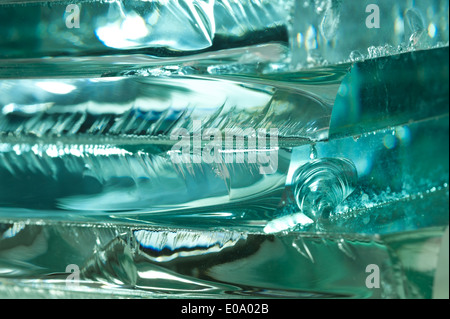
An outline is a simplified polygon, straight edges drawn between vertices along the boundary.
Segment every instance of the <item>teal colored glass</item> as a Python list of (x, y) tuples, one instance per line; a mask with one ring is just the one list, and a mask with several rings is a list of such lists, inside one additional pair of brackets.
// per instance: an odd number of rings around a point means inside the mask
[[(378, 2), (383, 21), (378, 29), (367, 26), (370, 1), (178, 1), (79, 2), (75, 5), (58, 1), (0, 1), (0, 56), (0, 296), (7, 297), (118, 297), (179, 298), (253, 297), (302, 298), (431, 298), (435, 294), (439, 252), (448, 220), (448, 1)], [(382, 269), (373, 289), (369, 272)], [(214, 161), (205, 161), (214, 149)], [(175, 160), (180, 152), (185, 162)]]

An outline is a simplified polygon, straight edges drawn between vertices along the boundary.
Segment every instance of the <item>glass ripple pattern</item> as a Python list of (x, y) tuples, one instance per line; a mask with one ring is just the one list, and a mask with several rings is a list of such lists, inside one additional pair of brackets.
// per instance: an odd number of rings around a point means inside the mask
[[(430, 298), (435, 296), (435, 279), (444, 230), (448, 228), (449, 138), (448, 125), (448, 1), (378, 1), (384, 24), (377, 30), (369, 30), (363, 25), (355, 28), (355, 20), (365, 21), (367, 1), (220, 1), (80, 1), (80, 29), (68, 29), (65, 1), (10, 1), (0, 2), (0, 60), (0, 297), (73, 298), (81, 297), (212, 298), (274, 297), (281, 298)], [(201, 156), (212, 140), (208, 139), (195, 146), (195, 138), (213, 127), (219, 161), (205, 162)], [(174, 161), (173, 152), (179, 141), (179, 131), (189, 132), (187, 162)], [(376, 264), (380, 269), (380, 289), (368, 288), (366, 266)], [(68, 281), (70, 266), (79, 269), (77, 282)], [(265, 134), (277, 128), (276, 140)], [(236, 147), (241, 138), (246, 156)], [(230, 131), (236, 140), (225, 139)], [(238, 129), (250, 129), (253, 135)], [(251, 136), (259, 140), (253, 146)]]

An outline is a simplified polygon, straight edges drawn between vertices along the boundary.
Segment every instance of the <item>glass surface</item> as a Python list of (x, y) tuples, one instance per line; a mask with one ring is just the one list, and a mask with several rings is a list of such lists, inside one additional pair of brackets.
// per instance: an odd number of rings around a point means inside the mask
[[(432, 251), (439, 247), (442, 230), (438, 228), (430, 228), (407, 233), (385, 236), (296, 233), (269, 235), (265, 234), (227, 231), (202, 231), (175, 229), (167, 230), (146, 227), (109, 225), (46, 223), (41, 224), (3, 223), (0, 289), (1, 297), (39, 297), (50, 298), (73, 297), (106, 298), (110, 297), (235, 298), (255, 297), (264, 298), (430, 298), (433, 281), (433, 264), (437, 261), (431, 252), (420, 257), (430, 259), (413, 261), (419, 250)], [(366, 266), (373, 264), (380, 265), (380, 289), (368, 289), (366, 285)], [(65, 272), (68, 265), (80, 265), (78, 281), (67, 280), (69, 274)]]

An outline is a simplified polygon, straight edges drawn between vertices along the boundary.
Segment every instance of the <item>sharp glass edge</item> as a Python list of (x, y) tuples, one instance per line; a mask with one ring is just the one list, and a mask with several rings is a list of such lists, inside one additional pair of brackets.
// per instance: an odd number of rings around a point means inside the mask
[[(445, 70), (448, 66), (437, 65), (443, 56), (448, 55), (448, 48), (443, 48), (425, 52), (419, 52), (407, 53), (395, 58), (391, 57), (382, 58), (375, 60), (367, 61), (354, 64), (348, 71), (346, 77), (338, 76), (341, 81), (341, 85), (338, 90), (334, 89), (330, 91), (324, 90), (332, 97), (331, 91), (338, 92), (338, 99), (341, 100), (338, 104), (333, 107), (333, 112), (339, 114), (345, 113), (347, 109), (351, 113), (357, 110), (363, 111), (359, 113), (360, 118), (354, 116), (347, 118), (329, 116), (334, 122), (340, 124), (335, 126), (334, 127), (334, 132), (339, 132), (339, 127), (345, 127), (353, 133), (349, 137), (352, 143), (352, 139), (356, 138), (356, 140), (362, 135), (366, 136), (359, 141), (358, 145), (363, 144), (362, 141), (371, 140), (370, 135), (371, 131), (375, 133), (380, 129), (387, 127), (394, 127), (393, 131), (395, 136), (395, 131), (403, 125), (412, 120), (420, 124), (420, 121), (425, 121), (425, 123), (436, 123), (431, 119), (448, 116), (448, 103), (444, 103), (446, 99), (448, 102), (448, 90), (445, 89), (445, 83), (448, 83), (448, 74)], [(48, 155), (48, 159), (55, 155), (66, 154), (66, 156), (71, 154), (75, 156), (77, 152), (81, 154), (87, 152), (93, 152), (100, 156), (108, 155), (104, 152), (113, 152), (115, 156), (123, 157), (121, 161), (117, 162), (120, 166), (109, 165), (105, 166), (106, 162), (102, 164), (99, 161), (98, 165), (93, 162), (94, 158), (90, 159), (90, 164), (87, 164), (92, 172), (87, 174), (86, 176), (91, 177), (100, 181), (109, 179), (108, 174), (112, 174), (111, 176), (128, 167), (131, 169), (131, 162), (137, 160), (136, 165), (134, 163), (132, 166), (140, 172), (142, 169), (148, 173), (138, 175), (147, 176), (153, 169), (156, 173), (158, 167), (162, 167), (167, 164), (166, 160), (162, 156), (159, 160), (160, 155), (167, 151), (167, 148), (162, 150), (159, 148), (149, 148), (148, 146), (142, 147), (147, 144), (145, 140), (137, 143), (133, 134), (127, 137), (122, 135), (117, 137), (113, 136), (106, 139), (107, 143), (102, 143), (105, 146), (92, 148), (89, 144), (84, 146), (76, 143), (74, 144), (71, 136), (65, 138), (60, 140), (58, 136), (45, 136), (45, 134), (37, 139), (29, 138), (28, 141), (31, 142), (27, 147), (27, 139), (20, 136), (14, 137), (14, 133), (2, 137), (5, 154), (3, 155), (3, 162), (6, 166), (5, 167), (12, 175), (17, 169), (22, 170), (19, 166), (20, 162), (25, 161), (23, 167), (35, 167), (38, 173), (40, 171), (45, 173), (46, 170), (54, 173), (46, 174), (49, 176), (56, 176), (56, 168), (52, 170), (53, 164), (47, 160), (40, 162), (44, 158), (38, 159), (43, 155), (38, 155), (44, 153)], [(426, 93), (434, 98), (428, 102), (434, 103), (434, 107), (423, 108), (421, 102), (421, 96), (412, 94), (407, 109), (403, 108), (401, 104), (386, 104), (386, 96), (380, 95), (379, 100), (373, 101), (369, 104), (364, 102), (364, 98), (370, 99), (370, 95), (366, 97), (364, 92), (366, 86), (364, 76), (368, 79), (379, 78), (383, 78), (383, 81), (374, 86), (376, 89), (378, 84), (388, 88), (386, 92), (391, 97), (403, 96), (396, 89), (395, 74), (390, 73), (389, 69), (382, 69), (378, 66), (382, 64), (383, 65), (389, 64), (394, 69), (408, 70), (411, 77), (413, 79), (419, 69), (414, 65), (426, 65), (430, 66), (429, 73), (435, 75), (434, 77), (431, 76), (427, 78), (428, 80), (425, 85), (420, 83), (415, 83), (414, 80), (409, 80), (411, 84), (409, 85), (417, 85), (417, 93)], [(282, 152), (281, 154), (287, 154), (280, 157), (277, 155), (277, 163), (280, 166), (274, 171), (278, 172), (272, 176), (267, 176), (261, 175), (261, 179), (260, 182), (263, 182), (265, 191), (268, 191), (267, 195), (270, 195), (268, 199), (262, 200), (260, 204), (256, 204), (255, 202), (247, 204), (250, 211), (245, 212), (244, 215), (250, 215), (250, 220), (258, 220), (258, 218), (252, 215), (253, 206), (255, 207), (259, 205), (267, 205), (271, 207), (266, 207), (264, 214), (259, 217), (260, 221), (256, 225), (259, 227), (275, 216), (273, 214), (275, 211), (279, 197), (289, 175), (299, 167), (301, 162), (307, 158), (309, 160), (318, 155), (310, 152), (310, 146), (306, 146), (306, 150), (307, 154), (305, 158), (300, 161), (294, 162), (290, 159), (290, 152), (293, 151), (289, 148)], [(254, 198), (255, 193), (258, 183), (250, 185), (260, 179), (253, 180), (254, 178), (247, 180), (244, 184), (251, 187), (245, 192), (246, 196), (236, 194), (233, 184), (242, 186), (243, 179), (239, 178), (239, 171), (242, 169), (250, 169), (251, 171), (255, 171), (255, 176), (259, 176), (257, 172), (260, 167), (259, 165), (254, 165), (248, 166), (244, 165), (218, 166), (210, 172), (214, 175), (208, 176), (219, 183), (214, 185), (222, 185), (221, 192), (228, 197), (237, 199), (247, 197), (247, 199)], [(301, 97), (308, 96), (310, 98), (319, 92), (321, 85), (319, 80), (311, 86), (315, 92), (309, 95), (304, 93), (305, 84), (303, 84), (302, 77), (295, 74), (284, 74), (285, 78), (279, 75), (275, 76), (271, 79), (269, 79), (270, 87), (275, 87), (283, 93), (279, 95), (278, 91), (272, 92), (273, 96), (285, 96), (293, 93), (293, 88), (297, 85), (300, 87)], [(176, 174), (182, 174), (183, 178), (182, 179), (187, 186), (191, 177), (195, 179), (200, 175), (206, 177), (204, 169), (209, 172), (208, 165), (189, 165), (181, 166), (176, 170), (176, 165), (171, 169), (175, 168)], [(346, 140), (346, 136), (341, 134), (334, 134), (333, 139), (329, 140), (325, 138), (320, 139), (313, 142), (312, 145), (316, 144), (321, 147), (320, 145), (324, 145), (319, 157), (323, 157), (323, 152), (328, 153), (327, 148), (334, 149), (331, 145), (338, 144)], [(237, 83), (242, 87), (242, 83), (249, 83), (244, 87), (252, 89), (254, 89), (263, 83), (260, 79), (249, 77), (238, 77), (231, 81), (230, 78), (224, 77), (227, 79), (227, 83), (233, 85)], [(191, 216), (202, 216), (206, 217), (208, 214), (204, 215), (205, 213), (200, 207), (208, 208), (210, 204), (197, 202), (190, 208), (197, 207), (198, 210), (189, 211), (189, 209), (184, 213), (178, 216), (180, 222), (185, 222), (187, 217)], [(11, 108), (7, 108), (7, 112), (5, 112), (5, 106), (3, 112), (3, 118), (7, 118), (16, 112), (18, 112), (19, 116), (25, 119), (29, 118), (25, 111), (18, 106), (17, 109)], [(379, 116), (384, 116), (383, 121), (375, 123), (371, 122), (370, 132), (362, 130), (360, 123), (370, 120)], [(357, 103), (353, 102), (349, 103), (344, 101), (353, 98), (352, 91), (348, 90), (349, 85), (361, 94), (362, 100)], [(112, 215), (128, 218), (130, 218), (130, 221), (139, 222), (140, 218), (132, 217), (134, 212), (127, 212), (123, 213), (115, 213)], [(230, 222), (230, 218), (235, 219), (237, 210), (231, 206), (227, 209), (232, 209), (232, 212), (222, 225), (224, 227)], [(448, 181), (433, 178), (434, 187), (441, 187)], [(155, 212), (159, 210), (162, 214), (166, 210), (166, 215), (171, 216), (171, 209), (169, 209), (163, 205), (160, 209), (157, 208)], [(386, 146), (386, 141), (377, 137), (377, 148)], [(63, 204), (64, 207), (69, 207), (78, 201), (74, 198), (75, 202), (73, 200), (65, 201)], [(287, 219), (282, 226), (285, 227), (290, 225), (296, 219), (294, 218)], [(94, 168), (98, 166), (108, 170), (108, 172), (98, 175), (99, 170)], [(441, 159), (440, 155), (430, 157), (436, 160), (438, 165), (442, 159), (445, 163), (445, 157)], [(85, 207), (87, 203), (101, 203), (105, 204), (106, 203), (104, 199), (100, 201), (94, 199), (94, 202), (90, 201), (86, 202), (83, 207)], [(18, 149), (13, 149), (9, 146), (12, 142), (16, 143), (22, 141), (22, 146), (18, 145), (14, 146)], [(177, 77), (174, 79), (169, 78), (162, 81), (169, 83), (173, 81), (177, 82), (180, 78)], [(208, 123), (214, 123), (217, 118), (217, 111), (213, 111), (214, 116), (212, 122), (209, 118)], [(75, 161), (71, 164), (67, 166), (69, 170), (78, 167)], [(133, 78), (122, 78), (118, 79), (112, 79), (113, 84), (117, 82), (117, 80), (129, 80), (133, 81)], [(11, 158), (9, 158), (15, 154), (19, 155), (23, 154), (20, 160)], [(129, 144), (125, 141), (134, 141), (135, 145), (134, 148), (129, 146), (123, 146)], [(336, 77), (332, 75), (331, 87), (335, 86), (336, 82)], [(112, 209), (114, 205), (118, 205), (117, 201), (109, 201), (111, 205), (107, 206)], [(160, 220), (164, 220), (164, 215), (159, 215), (155, 214), (154, 217)], [(325, 88), (329, 87), (330, 83), (327, 76), (325, 79)], [(135, 175), (130, 170), (128, 173), (124, 171), (123, 173), (119, 173), (119, 175), (123, 174), (133, 176)], [(35, 81), (39, 83), (39, 80), (27, 80), (30, 85), (34, 85)], [(57, 115), (56, 119), (66, 121), (68, 119)], [(68, 154), (65, 150), (68, 145), (72, 145)], [(98, 138), (90, 139), (90, 142), (99, 142)], [(283, 211), (280, 216), (291, 214), (289, 212)], [(294, 109), (298, 107), (298, 111), (302, 111), (301, 105), (293, 107)], [(348, 157), (350, 155), (345, 153), (340, 155), (344, 158)], [(197, 77), (192, 78), (188, 77), (189, 80), (198, 81)], [(357, 165), (358, 173), (361, 173), (361, 166)], [(387, 106), (390, 109), (387, 116), (385, 112)], [(6, 83), (11, 83), (11, 80), (4, 80), (3, 84)], [(149, 162), (147, 157), (156, 157)], [(49, 129), (54, 129), (55, 125), (49, 125)], [(215, 217), (226, 216), (219, 213)], [(223, 104), (218, 110), (223, 111)], [(213, 193), (218, 190), (208, 189)], [(337, 155), (331, 152), (329, 156), (333, 156)], [(353, 106), (354, 110), (348, 108), (348, 106)], [(143, 195), (138, 192), (134, 196)], [(272, 196), (276, 196), (276, 200), (274, 202)], [(18, 210), (13, 214), (21, 214)], [(329, 126), (326, 122), (323, 122), (327, 125), (324, 125), (325, 128)], [(353, 161), (358, 162), (358, 156)], [(191, 196), (188, 191), (185, 196)], [(83, 202), (78, 202), (77, 207), (80, 208), (79, 204)], [(50, 142), (46, 144), (45, 138)], [(249, 193), (247, 192), (254, 188), (254, 190)], [(411, 103), (411, 101), (417, 101), (417, 103)], [(229, 112), (225, 112), (226, 116), (228, 116)], [(151, 178), (156, 178), (158, 181), (157, 175)], [(135, 180), (134, 183), (142, 183)], [(425, 191), (425, 187), (423, 189), (417, 191)], [(136, 216), (142, 216), (139, 212)], [(437, 70), (442, 71), (443, 72), (434, 72)], [(214, 80), (218, 79), (213, 78), (208, 81)], [(352, 120), (353, 122), (348, 122), (348, 119)], [(128, 210), (132, 207), (127, 207), (126, 210)], [(85, 212), (92, 216), (92, 213)], [(420, 60), (420, 64), (415, 63)], [(204, 81), (204, 76), (200, 78)], [(370, 145), (365, 145), (368, 147), (373, 147)], [(154, 161), (162, 162), (158, 164)], [(218, 80), (223, 81), (222, 77)], [(170, 225), (174, 226), (173, 221)], [(137, 156), (137, 158), (133, 159), (131, 158)], [(328, 163), (323, 166), (327, 167)], [(345, 122), (341, 122), (343, 118)], [(236, 124), (232, 120), (231, 123)], [(138, 125), (142, 126), (142, 122)], [(441, 127), (440, 123), (437, 127)], [(66, 165), (70, 164), (66, 161)], [(117, 207), (113, 210), (117, 211)], [(277, 85), (272, 84), (277, 82)], [(125, 201), (130, 204), (130, 201)], [(12, 105), (9, 103), (8, 107)], [(32, 117), (33, 119), (33, 113), (31, 113)], [(38, 121), (31, 121), (34, 123)], [(115, 147), (114, 145), (118, 146), (119, 148)], [(359, 145), (358, 149), (362, 147)], [(123, 162), (124, 165), (119, 164)], [(226, 200), (225, 202), (232, 202)], [(295, 226), (295, 222), (294, 224), (290, 226)], [(281, 230), (276, 228), (275, 228), (275, 230)], [(295, 80), (292, 79), (297, 79), (297, 83)], [(233, 171), (232, 175), (229, 174)], [(95, 213), (94, 216), (99, 214)], [(49, 83), (44, 81), (43, 83)], [(166, 87), (170, 88), (170, 85)], [(311, 144), (310, 142), (305, 144)], [(138, 145), (142, 143), (144, 145)], [(133, 155), (130, 157), (127, 155)], [(297, 84), (292, 84), (293, 82)], [(295, 150), (299, 148), (294, 148)], [(142, 190), (146, 188), (141, 188)]]

